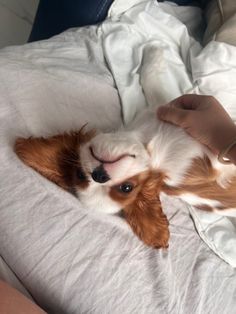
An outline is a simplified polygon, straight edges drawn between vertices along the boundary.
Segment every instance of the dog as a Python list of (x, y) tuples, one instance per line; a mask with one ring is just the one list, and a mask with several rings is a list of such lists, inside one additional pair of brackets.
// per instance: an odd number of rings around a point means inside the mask
[(157, 108), (147, 108), (138, 114), (131, 123), (115, 132), (107, 133), (101, 133), (97, 130), (87, 130), (83, 128), (79, 131), (46, 138), (17, 138), (15, 145), (15, 152), (23, 162), (54, 183), (76, 196), (84, 206), (90, 210), (96, 210), (110, 214), (122, 213), (135, 234), (146, 244), (154, 248), (167, 248), (170, 237), (167, 218), (162, 209), (160, 198), (161, 193), (177, 197), (202, 210), (211, 211), (226, 215), (236, 215), (236, 166), (221, 164), (209, 150), (189, 136), (185, 131), (178, 127), (158, 120), (156, 113)]

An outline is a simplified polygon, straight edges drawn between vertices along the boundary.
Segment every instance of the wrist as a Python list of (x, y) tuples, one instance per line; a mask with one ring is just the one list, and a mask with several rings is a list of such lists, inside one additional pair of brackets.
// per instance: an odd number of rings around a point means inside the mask
[[(217, 135), (216, 139), (212, 148), (213, 151), (218, 155), (220, 154), (228, 148), (236, 139), (236, 125), (233, 125), (232, 127), (221, 133)], [(227, 154), (234, 148), (235, 147), (233, 147), (229, 149), (231, 150), (229, 151), (228, 149)]]
[[(232, 163), (236, 165), (236, 142), (232, 148), (231, 148), (226, 156)], [(236, 138), (235, 139), (236, 141)]]

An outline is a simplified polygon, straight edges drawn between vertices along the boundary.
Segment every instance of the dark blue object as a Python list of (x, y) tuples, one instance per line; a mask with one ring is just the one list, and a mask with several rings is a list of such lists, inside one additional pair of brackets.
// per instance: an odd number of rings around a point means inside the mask
[(60, 33), (71, 27), (76, 27), (88, 25), (96, 24), (102, 21), (106, 18), (108, 11), (113, 1), (114, 0), (40, 0), (34, 23), (31, 34), (30, 35), (29, 42), (50, 38), (52, 36)]
[(190, 5), (195, 1), (192, 0), (170, 0), (168, 1), (174, 2), (179, 5), (186, 5), (184, 6)]
[[(71, 27), (77, 27), (89, 25), (96, 24), (102, 21), (106, 18), (108, 11), (113, 1), (114, 0), (40, 0), (34, 23), (30, 37), (29, 42), (50, 38), (50, 37), (60, 33)], [(190, 5), (194, 0), (168, 0), (176, 3), (180, 5)], [(196, 1), (201, 3), (201, 0)]]

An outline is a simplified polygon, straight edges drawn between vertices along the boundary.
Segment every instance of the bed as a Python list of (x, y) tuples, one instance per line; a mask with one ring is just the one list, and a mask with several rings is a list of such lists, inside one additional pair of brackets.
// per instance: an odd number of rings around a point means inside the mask
[[(19, 136), (46, 136), (80, 128), (84, 124), (104, 130), (116, 129), (122, 122), (128, 123), (136, 113), (154, 100), (156, 104), (162, 104), (184, 93), (212, 94), (223, 103), (232, 117), (236, 120), (236, 49), (232, 37), (224, 41), (224, 36), (219, 32), (220, 39), (211, 36), (216, 31), (208, 29), (205, 47), (200, 45), (202, 18), (200, 9), (196, 7), (179, 7), (170, 3), (160, 3), (150, 0), (115, 0), (111, 8), (108, 19), (100, 25), (69, 30), (48, 40), (15, 47), (9, 47), (0, 51), (0, 227), (0, 276), (34, 299), (47, 313), (125, 313), (233, 313), (236, 303), (236, 218), (228, 218), (198, 211), (177, 199), (163, 196), (162, 201), (170, 223), (171, 240), (169, 250), (155, 250), (147, 247), (138, 240), (121, 218), (87, 211), (76, 199), (22, 164), (13, 151), (14, 139)], [(154, 95), (144, 95), (146, 83), (157, 87)], [(142, 80), (142, 74), (151, 63), (153, 69), (150, 73), (148, 83)], [(165, 57), (162, 64), (154, 61), (160, 53)]]

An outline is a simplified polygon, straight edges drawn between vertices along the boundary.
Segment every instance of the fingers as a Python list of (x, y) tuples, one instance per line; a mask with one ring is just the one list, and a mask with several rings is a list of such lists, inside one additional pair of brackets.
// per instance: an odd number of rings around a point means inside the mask
[(202, 96), (194, 94), (185, 94), (175, 99), (169, 103), (170, 106), (182, 109), (189, 110), (196, 110), (200, 103), (201, 103), (200, 98), (205, 97), (207, 96)]
[(197, 95), (190, 94), (188, 95), (184, 95), (177, 98), (172, 101), (168, 104), (164, 106), (159, 107), (157, 111), (157, 114), (158, 118), (164, 121), (172, 123), (179, 126), (183, 126), (184, 123), (190, 110), (195, 110), (197, 109), (197, 105), (199, 102), (199, 97), (201, 96)]
[(175, 125), (182, 126), (185, 120), (188, 113), (188, 111), (174, 107), (175, 106), (168, 105), (159, 107), (157, 111), (158, 118), (161, 120), (175, 124)]
[(205, 110), (207, 106), (208, 107), (210, 102), (212, 102), (212, 97), (203, 95), (190, 94), (186, 94), (179, 97), (173, 100), (168, 104), (164, 106), (159, 107), (157, 111), (157, 116), (158, 114), (159, 119), (169, 122), (182, 127), (186, 124), (187, 119), (191, 117), (194, 112), (194, 111)]

